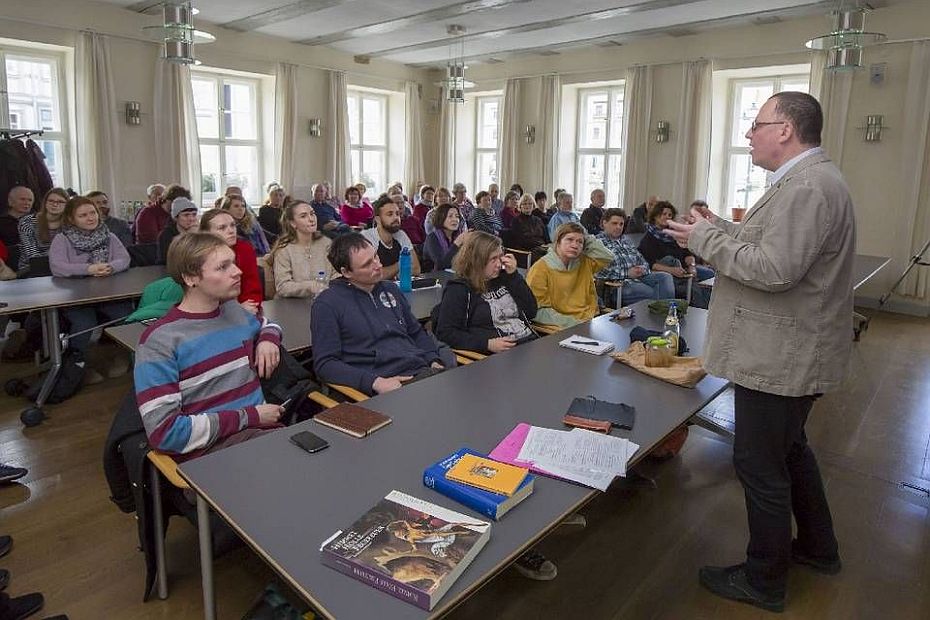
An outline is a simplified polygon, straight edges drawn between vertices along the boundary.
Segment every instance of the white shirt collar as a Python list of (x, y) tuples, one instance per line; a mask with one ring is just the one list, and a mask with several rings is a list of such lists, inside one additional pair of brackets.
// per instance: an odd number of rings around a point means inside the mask
[(769, 186), (775, 185), (792, 167), (803, 159), (809, 156), (822, 154), (824, 152), (821, 146), (817, 146), (804, 151), (781, 165), (777, 170), (773, 172), (769, 178)]

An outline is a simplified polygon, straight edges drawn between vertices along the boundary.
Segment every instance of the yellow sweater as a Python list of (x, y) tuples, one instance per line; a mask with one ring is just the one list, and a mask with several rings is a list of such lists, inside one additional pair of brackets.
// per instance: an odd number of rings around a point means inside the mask
[(544, 258), (534, 263), (527, 274), (527, 282), (538, 302), (538, 309), (535, 320), (540, 323), (567, 327), (590, 319), (597, 315), (599, 307), (594, 282), (594, 274), (613, 262), (613, 254), (598, 240), (589, 234), (585, 240), (584, 250), (581, 256), (566, 267), (552, 247)]

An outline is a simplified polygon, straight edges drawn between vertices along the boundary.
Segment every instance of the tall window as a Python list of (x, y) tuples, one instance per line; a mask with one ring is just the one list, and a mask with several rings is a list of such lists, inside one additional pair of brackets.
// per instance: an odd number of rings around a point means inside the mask
[[(365, 183), (368, 196), (376, 196), (387, 190), (388, 180), (387, 150), (388, 140), (388, 96), (381, 94), (367, 91), (348, 89), (347, 95), (352, 181)], [(345, 188), (334, 188), (339, 197)]]
[(228, 186), (240, 186), (247, 203), (258, 204), (262, 199), (260, 154), (261, 150), (261, 125), (260, 84), (258, 80), (235, 76), (199, 72), (192, 74), (192, 85), (200, 148), (202, 176), (202, 203), (204, 207), (212, 206), (216, 198), (224, 194)]
[(577, 194), (575, 204), (582, 208), (586, 204), (592, 190), (602, 188), (606, 195), (606, 206), (619, 207), (622, 196), (624, 85), (620, 85), (579, 90), (575, 186)]
[(475, 179), (474, 194), (482, 190), (486, 190), (491, 183), (499, 183), (499, 159), (500, 107), (502, 98), (497, 96), (476, 97), (476, 106)]
[(26, 49), (0, 47), (0, 128), (44, 130), (43, 136), (33, 137), (46, 156), (45, 162), (56, 186), (69, 186), (69, 169), (66, 156), (69, 147), (64, 98), (62, 72), (62, 58), (57, 55), (40, 53)]
[(736, 80), (731, 80), (730, 101), (728, 112), (727, 148), (724, 175), (725, 183), (724, 188), (725, 204), (727, 208), (749, 208), (762, 196), (766, 188), (766, 170), (752, 165), (748, 138), (745, 137), (760, 108), (770, 96), (777, 92), (788, 90), (809, 92), (809, 75), (786, 75)]

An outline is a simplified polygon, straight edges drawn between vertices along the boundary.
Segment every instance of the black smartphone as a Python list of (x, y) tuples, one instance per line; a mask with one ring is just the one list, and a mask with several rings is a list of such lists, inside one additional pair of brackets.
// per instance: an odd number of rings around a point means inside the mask
[(309, 431), (302, 431), (291, 436), (290, 441), (308, 453), (315, 453), (320, 451), (329, 446), (328, 442), (320, 437)]

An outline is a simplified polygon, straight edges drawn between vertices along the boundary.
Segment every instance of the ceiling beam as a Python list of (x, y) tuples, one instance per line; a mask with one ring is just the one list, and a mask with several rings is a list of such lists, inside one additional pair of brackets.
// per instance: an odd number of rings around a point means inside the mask
[(529, 2), (533, 0), (469, 0), (390, 20), (371, 23), (344, 31), (298, 41), (298, 43), (309, 45), (328, 45), (336, 42), (397, 31), (415, 25), (449, 19), (469, 14), (504, 8), (517, 4)]
[(256, 30), (265, 26), (310, 14), (338, 5), (347, 4), (350, 0), (300, 0), (277, 7), (243, 18), (220, 24), (222, 27), (237, 31), (247, 31)]

